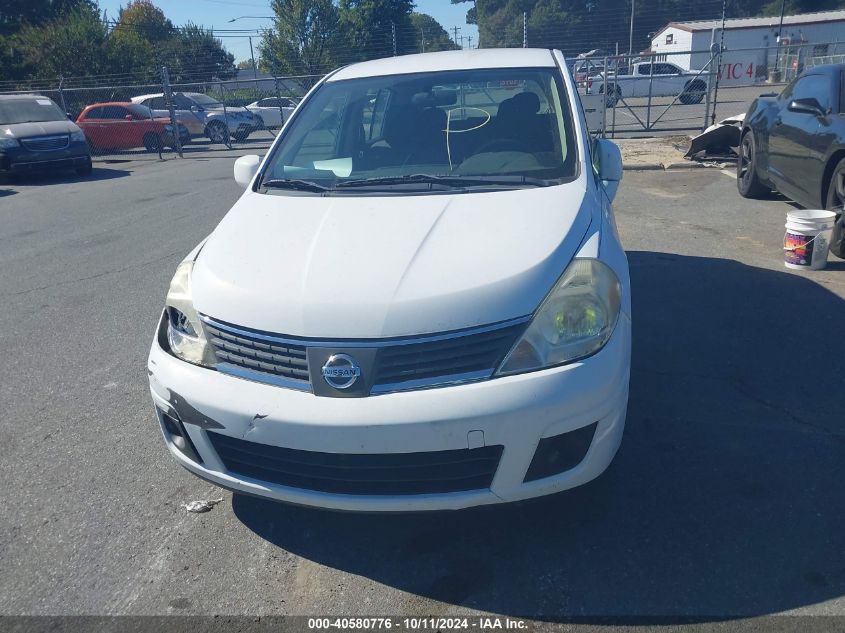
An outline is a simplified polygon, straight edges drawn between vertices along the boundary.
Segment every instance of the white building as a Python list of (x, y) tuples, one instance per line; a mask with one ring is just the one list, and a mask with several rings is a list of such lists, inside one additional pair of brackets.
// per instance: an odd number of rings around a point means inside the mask
[[(722, 80), (731, 83), (748, 83), (764, 80), (778, 47), (779, 16), (729, 19), (725, 21), (722, 63)], [(845, 9), (797, 15), (784, 16), (781, 34), (781, 54), (791, 52), (802, 56), (845, 55)], [(688, 69), (704, 68), (710, 58), (711, 42), (721, 42), (721, 20), (670, 22), (652, 37), (651, 51), (678, 65)]]

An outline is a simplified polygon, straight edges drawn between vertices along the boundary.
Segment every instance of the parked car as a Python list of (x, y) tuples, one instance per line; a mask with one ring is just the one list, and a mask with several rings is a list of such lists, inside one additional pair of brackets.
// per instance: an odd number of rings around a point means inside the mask
[(674, 64), (663, 62), (644, 61), (632, 64), (630, 72), (622, 68), (618, 74), (601, 72), (587, 80), (587, 94), (605, 94), (607, 107), (613, 107), (621, 98), (642, 97), (679, 96), (679, 101), (684, 104), (696, 104), (702, 101), (707, 92), (707, 76), (696, 70), (685, 70)]
[(34, 171), (50, 171), (64, 169), (74, 169), (79, 175), (89, 175), (92, 170), (91, 155), (83, 133), (51, 99), (40, 95), (0, 95), (0, 173), (14, 173)]
[[(173, 93), (175, 111), (178, 122), (187, 127), (193, 137), (205, 136), (213, 143), (227, 143), (230, 137), (239, 142), (246, 140), (251, 133), (261, 128), (261, 122), (245, 108), (228, 106), (213, 98), (201, 93), (185, 92)], [(157, 116), (170, 116), (163, 93), (134, 96), (130, 101), (150, 107)]]
[(840, 258), (845, 258), (843, 206), (845, 202), (845, 63), (808, 68), (775, 97), (760, 97), (753, 102), (745, 116), (740, 139), (737, 179), (739, 192), (743, 197), (754, 198), (764, 196), (774, 189), (808, 209), (833, 209), (838, 213), (829, 250)]
[[(99, 151), (137, 148), (142, 146), (148, 151), (157, 151), (164, 146), (175, 147), (175, 137), (169, 118), (155, 117), (150, 109), (142, 105), (125, 102), (108, 102), (92, 104), (85, 107), (77, 119), (77, 123), (84, 133), (91, 147)], [(190, 135), (184, 126), (179, 126), (180, 141), (183, 145), (190, 142)]]
[(245, 107), (258, 118), (261, 126), (267, 129), (276, 129), (281, 128), (284, 123), (290, 116), (296, 107), (296, 103), (290, 98), (269, 97), (253, 102)]
[[(351, 510), (451, 509), (530, 498), (580, 485), (599, 475), (610, 463), (621, 441), (627, 407), (631, 336), (628, 262), (616, 232), (611, 203), (622, 175), (621, 155), (611, 140), (591, 138), (579, 111), (577, 90), (559, 50), (489, 49), (431, 53), (364, 62), (332, 72), (304, 99), (263, 160), (253, 154), (235, 161), (235, 180), (247, 189), (210, 236), (177, 267), (148, 359), (150, 389), (166, 445), (179, 464), (203, 478), (230, 489), (294, 503)], [(479, 87), (516, 83), (517, 91), (489, 90), (490, 105), (455, 108)], [(376, 114), (361, 124), (370, 106)]]

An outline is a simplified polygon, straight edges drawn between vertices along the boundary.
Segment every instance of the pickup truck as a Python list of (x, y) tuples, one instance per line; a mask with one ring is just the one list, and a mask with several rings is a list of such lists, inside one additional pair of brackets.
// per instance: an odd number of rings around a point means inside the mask
[(695, 70), (685, 70), (672, 63), (646, 61), (633, 64), (629, 74), (616, 74), (603, 72), (587, 80), (587, 94), (605, 94), (607, 107), (613, 107), (620, 99), (634, 97), (646, 97), (650, 95), (654, 97), (679, 95), (679, 101), (684, 104), (696, 104), (702, 101), (707, 91), (707, 76)]

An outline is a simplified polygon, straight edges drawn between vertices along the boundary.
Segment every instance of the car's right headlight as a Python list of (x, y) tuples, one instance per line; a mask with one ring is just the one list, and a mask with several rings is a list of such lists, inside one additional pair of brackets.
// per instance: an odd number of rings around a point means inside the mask
[(171, 352), (180, 359), (193, 364), (212, 368), (215, 363), (213, 351), (207, 341), (198, 315), (193, 305), (191, 283), (191, 277), (194, 261), (184, 261), (178, 266), (169, 288), (166, 300), (167, 340)]
[(535, 314), (527, 329), (502, 362), (497, 375), (507, 375), (537, 370), (568, 363), (590, 356), (604, 347), (614, 330), (621, 310), (621, 283), (611, 268), (598, 259), (576, 258), (570, 264)]
[(86, 136), (82, 130), (78, 130), (70, 132), (70, 142), (86, 142)]
[(19, 145), (19, 142), (14, 138), (0, 138), (0, 149), (8, 149), (20, 146)]

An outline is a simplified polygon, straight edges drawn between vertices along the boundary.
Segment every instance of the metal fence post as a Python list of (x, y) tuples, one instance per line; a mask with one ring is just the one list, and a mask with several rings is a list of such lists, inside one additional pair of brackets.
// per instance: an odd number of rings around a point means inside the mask
[(221, 79), (220, 84), (220, 91), (221, 99), (223, 106), (224, 121), (226, 128), (225, 136), (227, 149), (232, 149), (232, 139), (231, 135), (229, 131), (229, 120), (227, 110), (225, 92), (225, 88)]
[(279, 81), (278, 77), (274, 74), (273, 78), (274, 80), (274, 86), (277, 103), (280, 115), (280, 120), (281, 124), (279, 130), (281, 132), (281, 126), (284, 126), (285, 122), (284, 118), (284, 114), (279, 87)]
[(161, 71), (161, 78), (164, 95), (170, 118), (172, 131), (174, 138), (174, 144), (180, 158), (184, 158), (179, 131), (179, 125), (176, 116), (175, 109), (169, 75), (169, 72), (166, 66), (162, 66)]
[[(602, 127), (601, 134), (602, 138), (606, 138), (607, 114), (607, 99), (606, 94), (602, 96)], [(608, 57), (604, 57), (604, 66), (605, 86), (607, 83), (606, 78), (607, 80), (609, 69)], [(591, 80), (586, 76), (586, 80), (589, 86)]]
[(69, 114), (65, 100), (64, 95), (63, 87), (64, 83), (64, 77), (61, 75), (58, 87), (59, 97), (61, 102), (62, 108), (66, 116)]
[(647, 105), (646, 122), (645, 130), (648, 131), (651, 129), (650, 118), (650, 114), (652, 98), (653, 86), (654, 64), (654, 57), (652, 56), (649, 62), (649, 85)]

